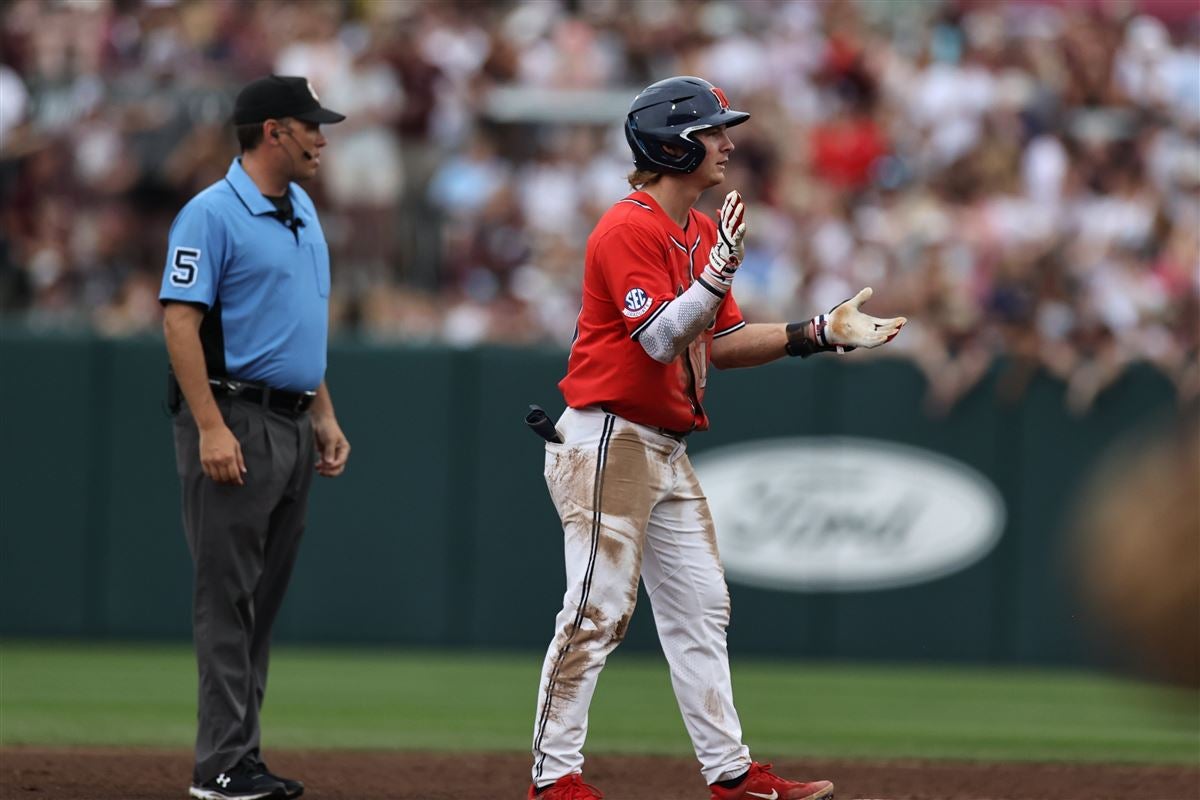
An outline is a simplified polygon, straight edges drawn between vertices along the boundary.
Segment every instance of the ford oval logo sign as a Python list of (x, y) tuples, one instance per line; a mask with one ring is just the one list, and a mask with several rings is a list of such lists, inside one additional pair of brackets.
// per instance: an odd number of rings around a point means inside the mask
[(890, 588), (926, 582), (963, 569), (986, 555), (998, 540), (1005, 521), (1004, 504), (997, 490), (985, 477), (965, 464), (926, 450), (870, 439), (828, 437), (777, 439), (711, 450), (692, 459), (710, 504), (724, 566), (731, 581), (775, 589), (857, 591)]

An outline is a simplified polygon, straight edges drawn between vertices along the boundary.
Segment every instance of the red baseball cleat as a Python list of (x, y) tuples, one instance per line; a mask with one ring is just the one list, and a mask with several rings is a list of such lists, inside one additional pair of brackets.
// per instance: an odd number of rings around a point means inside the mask
[(602, 800), (603, 796), (599, 790), (594, 787), (583, 782), (581, 774), (574, 773), (558, 779), (554, 784), (548, 786), (538, 793), (536, 786), (531, 786), (528, 793), (529, 800)]
[(718, 785), (710, 786), (712, 800), (831, 800), (834, 796), (834, 786), (830, 781), (797, 782), (783, 779), (771, 773), (771, 764), (762, 764), (753, 762), (744, 780), (736, 788), (724, 788)]

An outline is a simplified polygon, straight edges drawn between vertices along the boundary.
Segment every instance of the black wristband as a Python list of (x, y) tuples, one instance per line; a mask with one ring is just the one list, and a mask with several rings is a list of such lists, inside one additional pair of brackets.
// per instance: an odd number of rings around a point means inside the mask
[(710, 292), (718, 297), (723, 298), (727, 295), (728, 288), (721, 290), (714, 286), (702, 275), (695, 280)]
[(825, 314), (801, 323), (790, 323), (786, 325), (787, 343), (785, 347), (788, 356), (806, 358), (815, 353), (837, 350), (836, 345), (826, 344), (824, 334), (826, 323)]
[(806, 358), (819, 350), (813, 338), (813, 320), (800, 323), (788, 323), (785, 328), (787, 339), (785, 349), (788, 356)]

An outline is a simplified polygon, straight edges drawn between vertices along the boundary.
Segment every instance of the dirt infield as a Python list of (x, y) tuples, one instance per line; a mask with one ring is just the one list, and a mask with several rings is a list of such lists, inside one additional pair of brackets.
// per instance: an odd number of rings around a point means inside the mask
[[(903, 800), (1193, 800), (1200, 796), (1200, 768), (1066, 764), (984, 764), (937, 762), (778, 761), (777, 772), (795, 777), (826, 778), (837, 783), (837, 797)], [(521, 754), (425, 754), (406, 752), (280, 751), (270, 759), (275, 771), (304, 780), (309, 788), (304, 797), (314, 800), (515, 800), (525, 797), (528, 760)], [(65, 800), (159, 800), (185, 797), (190, 769), (190, 754), (176, 751), (6, 748), (0, 751), (0, 798), (6, 800), (55, 798)], [(636, 756), (597, 756), (588, 760), (586, 778), (604, 791), (607, 800), (704, 800), (708, 797), (693, 759)]]

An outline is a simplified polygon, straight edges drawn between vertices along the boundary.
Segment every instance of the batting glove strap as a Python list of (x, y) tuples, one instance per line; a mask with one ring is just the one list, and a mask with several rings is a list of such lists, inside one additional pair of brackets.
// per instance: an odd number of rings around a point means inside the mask
[(805, 322), (797, 323), (791, 323), (786, 326), (787, 343), (785, 349), (788, 356), (806, 358), (816, 353), (829, 351), (848, 352), (854, 350), (854, 346), (841, 346), (829, 343), (826, 336), (828, 324), (828, 316), (823, 314)]
[(725, 296), (731, 288), (734, 273), (738, 267), (736, 261), (731, 265), (718, 259), (716, 253), (717, 247), (714, 246), (709, 262), (697, 280), (706, 288), (721, 297)]

